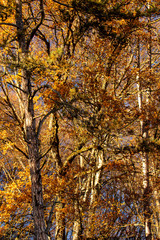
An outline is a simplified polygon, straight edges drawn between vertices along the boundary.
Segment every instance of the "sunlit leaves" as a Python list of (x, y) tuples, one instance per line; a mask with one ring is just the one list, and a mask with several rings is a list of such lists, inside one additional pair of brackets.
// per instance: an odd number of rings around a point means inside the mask
[[(0, 110), (1, 118), (0, 137), (2, 182), (0, 211), (2, 212), (1, 231), (1, 236), (16, 238), (19, 234), (22, 240), (33, 234), (33, 225), (31, 199), (30, 164), (28, 147), (34, 143), (33, 137), (37, 137), (36, 143), (39, 165), (38, 173), (42, 174), (42, 178), (45, 220), (46, 224), (52, 208), (50, 234), (54, 239), (55, 214), (58, 211), (66, 220), (66, 230), (73, 234), (73, 225), (80, 219), (83, 227), (83, 234), (85, 238), (89, 229), (93, 237), (109, 237), (118, 234), (122, 237), (126, 237), (123, 232), (127, 233), (127, 227), (143, 223), (142, 199), (141, 198), (143, 177), (141, 171), (141, 162), (140, 151), (145, 148), (141, 139), (140, 122), (149, 122), (149, 133), (151, 137), (147, 141), (150, 163), (150, 176), (152, 188), (159, 189), (159, 180), (157, 168), (159, 161), (158, 151), (159, 147), (159, 58), (156, 54), (159, 47), (159, 27), (158, 22), (154, 23), (152, 38), (152, 48), (154, 55), (151, 60), (152, 69), (148, 66), (149, 60), (150, 31), (148, 24), (148, 14), (150, 14), (145, 5), (147, 1), (103, 1), (99, 0), (75, 1), (44, 1), (44, 18), (40, 27), (41, 15), (39, 1), (22, 1), (23, 34), (18, 32), (29, 45), (26, 51), (18, 45), (19, 38), (15, 18), (15, 1), (0, 1), (0, 27), (1, 53), (0, 57), (1, 65), (1, 85)], [(138, 91), (136, 86), (140, 81), (141, 89), (143, 110), (139, 110), (137, 97)], [(32, 104), (32, 119), (34, 123), (31, 128), (26, 128), (26, 117)], [(137, 67), (137, 43), (139, 39), (141, 55), (141, 67)], [(153, 10), (155, 15), (158, 10), (158, 1), (153, 1)], [(26, 136), (30, 129), (35, 130), (29, 142)], [(147, 94), (150, 90), (150, 101), (146, 104)], [(58, 207), (57, 198), (61, 199), (61, 208)], [(24, 79), (30, 82), (24, 89)], [(32, 39), (30, 38), (36, 28), (36, 33)], [(75, 207), (78, 203), (79, 212)], [(13, 229), (15, 235), (11, 234)]]

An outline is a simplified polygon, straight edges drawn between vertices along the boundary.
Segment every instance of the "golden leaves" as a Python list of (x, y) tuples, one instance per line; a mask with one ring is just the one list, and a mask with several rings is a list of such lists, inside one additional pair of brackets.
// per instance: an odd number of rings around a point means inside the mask
[[(28, 173), (29, 175), (29, 171), (26, 168), (26, 172), (19, 172), (19, 178), (11, 181), (7, 183), (6, 184), (3, 190), (0, 190), (0, 194), (2, 199), (2, 203), (0, 207), (1, 215), (1, 222), (5, 223), (5, 225), (3, 229), (3, 231), (8, 227), (7, 224), (10, 220), (11, 216), (14, 214), (17, 219), (19, 214), (21, 214), (19, 209), (23, 209), (23, 213), (25, 214), (25, 212), (30, 211), (31, 207), (31, 197), (30, 184)], [(21, 221), (21, 220), (20, 216), (19, 219), (16, 221)]]

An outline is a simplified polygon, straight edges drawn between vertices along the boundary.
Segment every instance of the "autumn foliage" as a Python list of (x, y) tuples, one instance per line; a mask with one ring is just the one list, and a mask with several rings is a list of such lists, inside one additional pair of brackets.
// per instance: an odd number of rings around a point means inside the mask
[(1, 153), (0, 174), (0, 239), (27, 239), (44, 240), (51, 239), (60, 240), (71, 239), (75, 240), (88, 239), (143, 239), (149, 240), (160, 239), (160, 167), (160, 115), (159, 105), (160, 84), (159, 77), (160, 51), (159, 18), (160, 12), (159, 1), (137, 0), (130, 1), (106, 0), (47, 0), (0, 0), (0, 115), (0, 149)]

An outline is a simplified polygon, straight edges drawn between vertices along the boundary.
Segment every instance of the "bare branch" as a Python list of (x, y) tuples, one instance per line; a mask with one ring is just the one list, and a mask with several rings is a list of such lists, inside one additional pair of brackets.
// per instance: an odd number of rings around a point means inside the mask
[(0, 22), (0, 25), (4, 25), (16, 27), (17, 29), (17, 25), (12, 23), (6, 23)]
[(44, 34), (39, 30), (38, 30), (35, 35), (37, 36), (46, 44), (47, 50), (48, 55), (50, 55), (50, 44), (49, 40), (47, 40)]
[(47, 222), (47, 226), (45, 231), (48, 236), (48, 234), (52, 224), (52, 220), (53, 212), (55, 206), (57, 202), (57, 197), (52, 203), (51, 209), (49, 215)]
[(15, 85), (10, 82), (8, 82), (6, 83), (14, 87), (15, 88), (16, 88), (25, 93), (27, 92), (25, 91), (19, 87)]
[[(39, 157), (38, 160), (38, 161), (47, 155), (47, 153), (51, 150), (52, 146), (53, 145), (51, 145), (44, 154)], [(45, 160), (40, 169), (41, 170), (44, 166), (46, 162), (46, 160)]]
[(7, 105), (11, 108), (13, 115), (21, 127), (22, 124), (22, 121), (21, 120), (17, 114), (14, 106), (13, 103), (11, 103), (9, 96), (6, 91), (3, 85), (1, 83), (1, 88), (3, 92), (6, 97), (6, 101)]
[(78, 149), (78, 150), (75, 151), (71, 154), (70, 155), (64, 163), (63, 168), (61, 170), (61, 174), (64, 175), (66, 174), (66, 171), (71, 163), (72, 163), (76, 156), (80, 155), (80, 154), (90, 150), (96, 147), (93, 145), (85, 147), (81, 145), (80, 145)]
[(46, 85), (43, 85), (34, 90), (33, 94), (32, 95), (32, 99), (36, 94), (37, 92), (44, 88), (49, 88), (49, 85), (45, 84)]
[(28, 37), (27, 44), (27, 48), (28, 50), (31, 41), (35, 35), (41, 25), (42, 24), (45, 17), (45, 15), (43, 5), (43, 0), (40, 0), (40, 9), (41, 17), (40, 21), (35, 27), (32, 31), (29, 38)]
[(62, 3), (56, 0), (54, 0), (52, 1), (58, 4), (69, 8), (74, 8), (72, 6), (64, 3)]
[(54, 113), (60, 109), (58, 108), (54, 108), (51, 110), (45, 115), (44, 116), (39, 122), (39, 124), (37, 130), (37, 138), (39, 136), (42, 126), (45, 120), (53, 113)]
[(21, 149), (19, 147), (14, 144), (14, 147), (20, 152), (28, 159), (29, 159), (28, 155)]

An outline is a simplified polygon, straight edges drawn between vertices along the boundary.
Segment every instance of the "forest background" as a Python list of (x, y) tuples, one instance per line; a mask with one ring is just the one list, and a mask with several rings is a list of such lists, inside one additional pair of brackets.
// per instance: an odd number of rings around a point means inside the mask
[(71, 239), (75, 240), (88, 239), (137, 239), (156, 240), (160, 239), (160, 111), (160, 32), (159, 23), (160, 7), (159, 0), (65, 0), (0, 0), (0, 112), (1, 116), (0, 121), (0, 239), (27, 239), (44, 240), (51, 239), (60, 240)]

